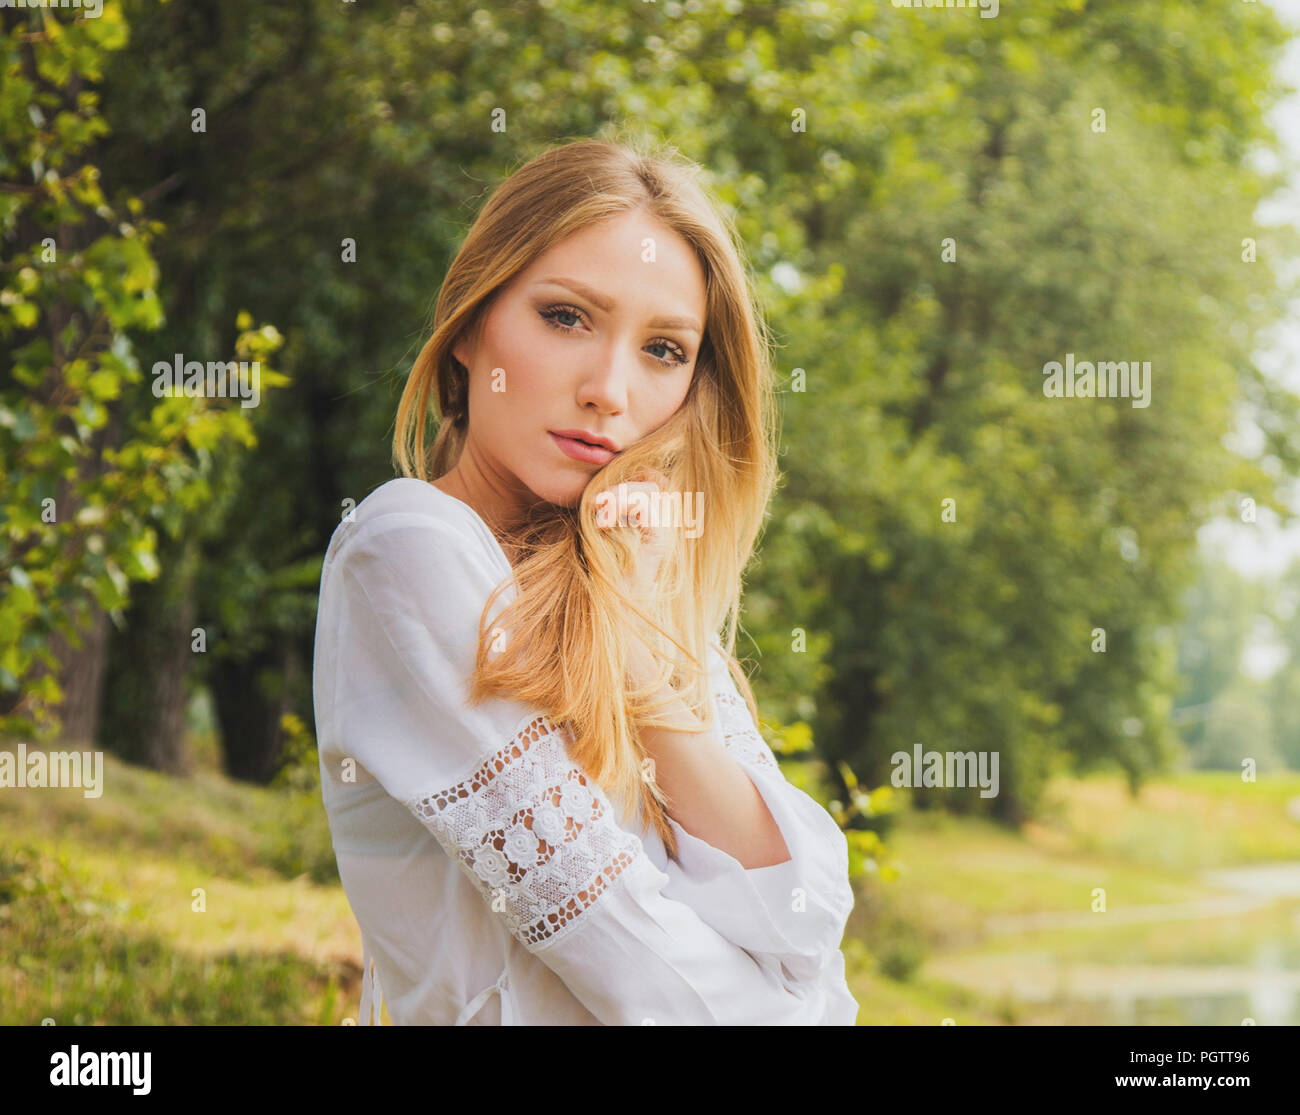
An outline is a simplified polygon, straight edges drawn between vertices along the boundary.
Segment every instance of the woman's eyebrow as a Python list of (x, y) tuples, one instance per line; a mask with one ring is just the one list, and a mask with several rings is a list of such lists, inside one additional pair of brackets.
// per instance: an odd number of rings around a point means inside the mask
[[(596, 291), (589, 286), (575, 279), (560, 277), (551, 277), (538, 280), (535, 285), (550, 284), (562, 286), (587, 299), (608, 314), (614, 307), (614, 300)], [(656, 317), (648, 323), (651, 328), (683, 329), (702, 334), (702, 329), (693, 317)]]

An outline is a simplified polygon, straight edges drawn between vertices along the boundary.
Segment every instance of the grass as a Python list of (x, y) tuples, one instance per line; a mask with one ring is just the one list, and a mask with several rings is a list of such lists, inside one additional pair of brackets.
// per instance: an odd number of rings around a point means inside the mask
[[(13, 844), (7, 839), (0, 854), (0, 895), (6, 950), (0, 970), (0, 1000), (5, 1024), (38, 1024), (47, 1017), (62, 1025), (254, 1024), (333, 1024), (349, 1010), (359, 979), (342, 964), (307, 957), (277, 929), (251, 944), (217, 945), (218, 927), (200, 915), (192, 915), (193, 926), (177, 931), (176, 918), (155, 919), (160, 909), (156, 892), (134, 894), (127, 879), (108, 881), (96, 875), (94, 863), (75, 864), (68, 855), (31, 843)], [(252, 927), (245, 927), (244, 938), (257, 937)], [(173, 925), (150, 925), (151, 920), (172, 921)]]
[(129, 766), (105, 754), (103, 796), (89, 800), (76, 789), (10, 789), (0, 793), (0, 930), (7, 944), (0, 962), (0, 1024), (37, 1024), (50, 1017), (58, 1024), (339, 1024), (356, 1013), (360, 990), (360, 935), (336, 876), (324, 810), (317, 794), (238, 785), (207, 769), (184, 781)]
[[(78, 790), (5, 790), (0, 798), (0, 1024), (201, 1024), (336, 1025), (355, 1017), (360, 993), (360, 936), (337, 877), (324, 812), (315, 788), (271, 789), (234, 784), (209, 766), (184, 780), (133, 768), (105, 754), (104, 795), (89, 800)], [(1249, 965), (1261, 955), (1288, 968), (1300, 967), (1300, 901), (1281, 901), (1244, 915), (1124, 922), (1133, 908), (1185, 904), (1225, 895), (1201, 877), (1206, 869), (1300, 859), (1300, 825), (1287, 814), (1287, 802), (1300, 795), (1300, 775), (1270, 775), (1252, 785), (1231, 774), (1187, 773), (1160, 780), (1131, 801), (1120, 777), (1054, 781), (1039, 819), (1015, 834), (983, 820), (903, 811), (890, 836), (902, 874), (893, 883), (859, 880), (859, 900), (843, 946), (863, 1025), (985, 1025), (1106, 1022), (1104, 1009), (1085, 1003), (1023, 1003), (964, 974), (1029, 969), (1035, 964)], [(997, 918), (1072, 912), (1076, 924), (996, 932)], [(1105, 888), (1108, 914), (1092, 913), (1093, 889)]]

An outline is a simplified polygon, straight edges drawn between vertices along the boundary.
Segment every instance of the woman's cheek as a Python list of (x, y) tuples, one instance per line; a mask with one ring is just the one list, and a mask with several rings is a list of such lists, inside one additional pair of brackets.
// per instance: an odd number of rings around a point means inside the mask
[(544, 367), (544, 356), (535, 354), (530, 357), (522, 357), (505, 376), (505, 382), (502, 386), (503, 395), (512, 396), (511, 401), (516, 408), (522, 409), (527, 408), (536, 414), (535, 404), (539, 401), (538, 397), (545, 391), (546, 377), (539, 369)]

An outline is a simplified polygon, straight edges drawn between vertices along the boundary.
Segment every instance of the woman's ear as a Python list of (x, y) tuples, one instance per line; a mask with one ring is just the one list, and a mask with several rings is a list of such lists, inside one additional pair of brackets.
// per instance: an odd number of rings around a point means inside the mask
[(470, 324), (464, 328), (452, 347), (451, 354), (467, 373), (472, 366), (486, 317), (492, 305), (490, 301), (481, 306)]
[(452, 356), (461, 366), (467, 374), (473, 358), (473, 342), (463, 337), (452, 347)]

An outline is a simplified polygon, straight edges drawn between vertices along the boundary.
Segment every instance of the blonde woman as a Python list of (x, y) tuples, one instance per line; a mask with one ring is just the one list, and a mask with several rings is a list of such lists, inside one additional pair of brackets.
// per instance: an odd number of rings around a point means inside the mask
[[(403, 475), (380, 486), (349, 513), (333, 535), (323, 567), (313, 673), (323, 795), (342, 881), (364, 938), (362, 1023), (378, 1022), (382, 998), (396, 1024), (854, 1024), (858, 1007), (847, 989), (840, 940), (853, 903), (844, 833), (815, 801), (786, 781), (758, 730), (752, 691), (733, 656), (741, 584), (775, 481), (775, 410), (767, 344), (733, 232), (678, 154), (588, 139), (554, 147), (515, 171), (486, 202), (449, 270), (436, 305), (433, 333), (419, 354), (398, 408), (393, 456)], [(426, 419), (435, 397), (440, 425), (426, 445)]]

